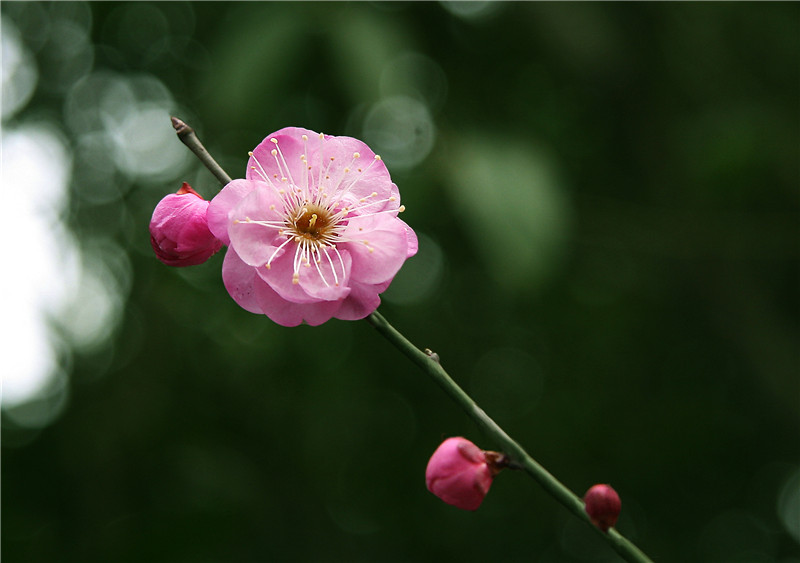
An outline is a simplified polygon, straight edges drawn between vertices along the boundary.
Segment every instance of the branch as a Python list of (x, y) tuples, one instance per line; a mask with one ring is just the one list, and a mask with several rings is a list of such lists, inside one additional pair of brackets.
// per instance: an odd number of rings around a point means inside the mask
[(181, 120), (175, 117), (171, 117), (172, 124), (179, 138), (199, 159), (224, 186), (233, 180), (229, 176), (214, 159), (199, 140), (193, 128)]

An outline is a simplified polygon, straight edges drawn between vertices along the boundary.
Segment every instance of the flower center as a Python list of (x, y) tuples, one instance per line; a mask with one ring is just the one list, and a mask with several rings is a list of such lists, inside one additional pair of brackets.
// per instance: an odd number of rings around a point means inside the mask
[(330, 211), (326, 208), (316, 204), (307, 203), (299, 207), (294, 215), (290, 220), (291, 229), (293, 235), (313, 244), (316, 246), (329, 245), (333, 243), (335, 236), (335, 232), (334, 227), (336, 223)]

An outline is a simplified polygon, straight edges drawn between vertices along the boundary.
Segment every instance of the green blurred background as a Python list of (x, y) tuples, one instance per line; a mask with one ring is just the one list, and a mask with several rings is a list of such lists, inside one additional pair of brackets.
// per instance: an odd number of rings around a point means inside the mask
[(248, 151), (274, 130), (291, 125), (361, 138), (384, 157), (408, 209), (403, 217), (420, 235), (420, 249), (385, 294), (380, 311), (416, 344), (437, 351), (448, 370), (510, 434), (578, 495), (596, 482), (611, 482), (624, 500), (618, 528), (658, 561), (800, 563), (800, 309), (799, 288), (800, 8), (797, 3), (354, 3), (2, 2), (4, 192), (7, 266), (25, 272), (3, 283), (2, 550), (7, 562), (468, 561), (617, 561), (613, 551), (522, 473), (501, 473), (479, 511), (470, 514), (443, 504), (423, 487), (426, 461), (443, 437), (462, 434), (487, 450), (495, 446), (441, 391), (364, 322), (331, 321), (320, 327), (283, 328), (237, 307), (220, 283), (221, 253), (199, 268), (171, 269), (155, 260), (146, 228), (156, 202), (186, 180), (209, 199), (220, 187), (175, 137), (168, 118), (175, 114), (189, 123), (231, 176), (243, 177)]

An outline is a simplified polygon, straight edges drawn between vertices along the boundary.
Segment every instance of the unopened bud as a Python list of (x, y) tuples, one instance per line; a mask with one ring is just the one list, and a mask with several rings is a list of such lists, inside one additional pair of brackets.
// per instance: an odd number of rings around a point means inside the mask
[(222, 244), (209, 230), (206, 215), (209, 204), (185, 181), (177, 193), (168, 195), (158, 203), (153, 213), (149, 227), (151, 238), (151, 244), (159, 260), (170, 266), (189, 266), (203, 263), (221, 248)]
[(604, 484), (598, 484), (591, 487), (584, 496), (585, 509), (591, 520), (595, 525), (605, 532), (616, 524), (621, 508), (621, 500), (617, 493), (610, 485)]
[(428, 490), (447, 503), (465, 510), (475, 510), (480, 506), (492, 483), (494, 476), (507, 464), (505, 456), (496, 452), (483, 451), (470, 441), (460, 437), (453, 437), (447, 439), (439, 446), (430, 459), (426, 471), (426, 483)]

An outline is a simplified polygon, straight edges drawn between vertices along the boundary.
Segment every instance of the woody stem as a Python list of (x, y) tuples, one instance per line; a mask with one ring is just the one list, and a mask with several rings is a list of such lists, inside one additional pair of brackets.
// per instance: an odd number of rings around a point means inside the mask
[(181, 120), (175, 117), (171, 117), (171, 122), (179, 138), (198, 158), (219, 181), (224, 185), (231, 183), (231, 178), (214, 159), (199, 140), (193, 128)]

